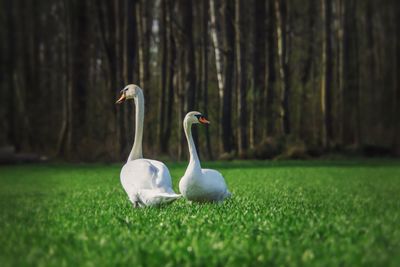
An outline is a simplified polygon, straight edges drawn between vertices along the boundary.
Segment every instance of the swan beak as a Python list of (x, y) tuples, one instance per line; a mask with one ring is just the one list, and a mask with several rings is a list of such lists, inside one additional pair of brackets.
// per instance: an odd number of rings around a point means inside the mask
[(119, 104), (125, 101), (126, 99), (126, 97), (124, 93), (123, 93), (120, 98), (116, 101), (116, 104)]
[(202, 117), (199, 119), (199, 121), (200, 123), (205, 124), (210, 124), (210, 120), (209, 122), (206, 118)]

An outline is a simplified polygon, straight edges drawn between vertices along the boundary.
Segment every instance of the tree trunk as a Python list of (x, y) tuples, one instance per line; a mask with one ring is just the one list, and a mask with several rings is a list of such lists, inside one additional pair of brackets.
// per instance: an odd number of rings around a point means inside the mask
[(176, 72), (175, 66), (177, 66), (176, 55), (177, 57), (175, 38), (173, 34), (172, 27), (173, 27), (172, 22), (171, 2), (169, 0), (166, 4), (166, 10), (167, 28), (166, 26), (167, 32), (167, 36), (168, 48), (167, 46), (168, 54), (167, 58), (168, 60), (168, 68), (167, 89), (168, 91), (166, 95), (166, 114), (165, 119), (166, 123), (164, 128), (163, 139), (161, 150), (167, 152), (168, 150), (171, 134), (172, 128), (172, 124), (174, 93), (174, 76)]
[(220, 99), (222, 99), (223, 95), (223, 90), (224, 86), (223, 81), (224, 81), (221, 51), (221, 47), (222, 47), (219, 28), (217, 24), (217, 11), (216, 13), (217, 8), (216, 1), (219, 1), (217, 0), (210, 0), (210, 15), (211, 27), (210, 29), (213, 43), (214, 47), (215, 59), (217, 76), (219, 93)]
[(134, 83), (134, 64), (136, 60), (135, 55), (135, 50), (137, 49), (136, 44), (135, 35), (136, 37), (136, 31), (135, 16), (131, 14), (135, 14), (135, 1), (129, 0), (125, 0), (126, 4), (125, 5), (125, 11), (124, 15), (125, 19), (124, 24), (124, 59), (123, 57), (124, 63), (124, 76), (125, 84)]
[[(134, 83), (134, 64), (136, 60), (135, 56), (136, 44), (135, 35), (136, 37), (135, 10), (135, 1), (129, 0), (125, 0), (121, 3), (120, 10), (122, 23), (121, 39), (121, 56), (120, 60), (122, 63), (122, 70), (123, 84), (119, 83), (117, 86), (121, 88), (128, 84)], [(125, 156), (128, 154), (131, 147), (133, 129), (132, 116), (134, 107), (131, 105), (124, 105), (120, 108), (121, 112), (120, 128), (121, 130), (121, 150)]]
[(266, 26), (265, 22), (266, 16), (266, 0), (255, 0), (253, 12), (254, 12), (254, 35), (253, 70), (253, 79), (252, 104), (250, 110), (250, 132), (249, 137), (250, 147), (253, 148), (257, 145), (257, 141), (260, 135), (257, 129), (261, 128), (257, 124), (257, 115), (262, 114), (261, 110), (263, 105), (263, 96), (265, 90), (266, 62)]
[(227, 0), (224, 4), (224, 26), (225, 30), (224, 43), (225, 58), (224, 67), (224, 86), (221, 106), (220, 111), (220, 121), (222, 129), (221, 134), (222, 151), (225, 153), (231, 152), (233, 148), (233, 143), (232, 114), (232, 94), (234, 67), (234, 60), (235, 56), (234, 49), (233, 45), (235, 40), (234, 27), (234, 10), (233, 1)]
[(301, 79), (302, 89), (301, 93), (300, 124), (300, 138), (303, 140), (307, 140), (311, 135), (309, 128), (310, 128), (310, 123), (308, 123), (310, 115), (307, 111), (309, 104), (307, 91), (308, 85), (312, 74), (314, 51), (314, 30), (315, 26), (316, 6), (317, 5), (316, 0), (311, 0), (308, 4), (308, 26), (307, 30), (308, 34), (307, 47), (306, 58)]
[[(365, 88), (368, 93), (369, 98), (371, 99), (367, 104), (372, 105), (377, 108), (379, 104), (379, 96), (380, 90), (376, 90), (376, 76), (375, 78), (376, 68), (375, 54), (374, 52), (375, 48), (374, 29), (374, 0), (367, 0), (366, 3), (365, 25), (366, 27), (366, 48), (367, 50), (365, 54), (366, 56), (368, 69), (367, 71), (369, 79), (368, 80), (368, 84), (365, 84)], [(375, 110), (371, 113), (369, 109), (364, 112), (369, 113), (368, 120), (369, 129), (375, 129), (380, 122), (381, 118), (381, 114)], [(376, 133), (373, 131), (369, 131), (366, 133), (367, 137), (372, 135), (375, 142)]]
[[(183, 89), (184, 95), (184, 112), (188, 112), (194, 110), (196, 106), (196, 74), (195, 53), (195, 49), (193, 41), (193, 30), (194, 32), (193, 23), (193, 10), (192, 1), (182, 0), (183, 24), (183, 40), (184, 62), (184, 85)], [(200, 155), (198, 143), (198, 138), (197, 127), (192, 129), (193, 138), (197, 148), (199, 155)]]
[(337, 91), (338, 89), (337, 98), (337, 105), (336, 114), (337, 122), (335, 127), (337, 128), (336, 133), (335, 142), (340, 146), (342, 146), (343, 138), (343, 125), (342, 121), (343, 115), (343, 59), (343, 0), (336, 0), (337, 25), (336, 34), (336, 59), (336, 65), (337, 71), (336, 75), (337, 79)]
[(268, 24), (267, 31), (268, 53), (268, 68), (267, 73), (268, 79), (267, 86), (266, 109), (267, 122), (266, 129), (266, 136), (272, 136), (276, 134), (275, 126), (276, 124), (276, 114), (275, 110), (274, 105), (276, 99), (275, 88), (276, 79), (275, 62), (275, 52), (276, 54), (275, 45), (275, 38), (276, 20), (275, 13), (274, 0), (268, 0)]
[[(9, 44), (8, 35), (9, 26), (7, 22), (7, 14), (3, 11), (7, 6), (6, 1), (1, 1), (0, 18), (0, 39), (6, 41), (0, 42), (0, 129), (3, 129), (0, 132), (0, 147), (6, 146), (8, 143), (7, 136), (8, 138), (8, 120), (5, 118), (8, 118), (8, 106), (10, 104), (5, 101), (9, 99), (9, 91), (7, 78), (9, 71), (7, 63), (8, 63), (7, 54)], [(10, 12), (10, 10), (7, 11)]]
[(247, 69), (245, 40), (247, 39), (245, 35), (245, 7), (242, 2), (244, 0), (236, 0), (235, 19), (235, 23), (236, 25), (235, 30), (236, 40), (236, 71), (238, 80), (237, 85), (237, 100), (238, 122), (238, 149), (239, 155), (244, 155), (248, 147), (247, 132), (247, 96), (246, 92), (247, 80)]
[(355, 0), (345, 0), (344, 5), (343, 14), (344, 18), (343, 23), (344, 23), (343, 34), (343, 66), (342, 64), (343, 72), (343, 116), (342, 120), (343, 124), (343, 144), (348, 146), (350, 145), (357, 146), (359, 145), (358, 130), (359, 116), (358, 112), (359, 108), (359, 95), (358, 72), (358, 65), (359, 63), (357, 53), (357, 30), (355, 9), (356, 7)]
[(61, 93), (61, 96), (63, 100), (62, 107), (61, 121), (61, 125), (58, 136), (57, 147), (55, 154), (57, 156), (65, 156), (72, 148), (70, 147), (71, 143), (71, 138), (69, 129), (72, 125), (70, 124), (71, 120), (70, 121), (72, 101), (70, 98), (72, 96), (71, 79), (72, 67), (70, 62), (71, 46), (71, 35), (70, 20), (69, 1), (67, 0), (63, 0), (64, 17), (64, 33), (66, 41), (63, 47), (63, 51), (65, 55), (65, 60), (63, 66), (63, 70), (65, 74), (65, 85)]
[(160, 27), (161, 61), (160, 67), (161, 67), (160, 93), (159, 102), (159, 108), (158, 133), (158, 143), (162, 153), (166, 153), (166, 151), (162, 150), (167, 148), (164, 142), (165, 123), (170, 123), (167, 121), (165, 121), (166, 113), (166, 93), (167, 89), (168, 53), (167, 25), (167, 5), (166, 0), (161, 0), (161, 20)]
[(174, 98), (177, 117), (177, 126), (178, 131), (177, 140), (177, 156), (179, 160), (183, 160), (184, 153), (186, 147), (185, 138), (182, 128), (182, 123), (185, 113), (185, 97), (184, 93), (185, 83), (185, 67), (186, 69), (185, 53), (184, 49), (181, 48), (184, 47), (184, 38), (182, 30), (183, 28), (183, 21), (182, 17), (178, 17), (172, 16), (172, 14), (178, 14), (182, 12), (182, 2), (178, 1), (171, 1), (171, 25), (173, 25), (172, 30), (173, 36), (176, 46), (176, 64), (175, 75), (173, 80), (174, 86), (175, 100)]
[(186, 97), (185, 102), (185, 108), (184, 108), (186, 112), (193, 110), (195, 108), (196, 90), (196, 83), (195, 70), (196, 72), (193, 38), (193, 17), (192, 2), (183, 0), (182, 2), (183, 22), (183, 37), (184, 41), (183, 44), (183, 48), (185, 59), (185, 65), (184, 92)]
[[(96, 9), (100, 38), (105, 54), (108, 78), (109, 81), (106, 86), (106, 96), (110, 99), (116, 98), (119, 93), (119, 88), (116, 88), (118, 81), (116, 69), (117, 67), (117, 61), (116, 50), (114, 45), (115, 39), (115, 32), (116, 24), (114, 5), (112, 1), (105, 1), (96, 0), (96, 4), (94, 5)], [(117, 109), (112, 100), (106, 104), (108, 113), (107, 116), (108, 123), (106, 136), (114, 141), (107, 143), (106, 144), (109, 155), (110, 153), (110, 158), (116, 159), (120, 159), (120, 130), (117, 123)], [(136, 4), (131, 8), (136, 9)]]
[(145, 57), (145, 38), (144, 34), (145, 34), (143, 15), (144, 15), (143, 9), (144, 11), (143, 4), (144, 6), (143, 0), (139, 0), (136, 4), (137, 5), (136, 10), (135, 19), (136, 17), (136, 24), (138, 28), (137, 34), (138, 48), (138, 53), (139, 75), (139, 81), (138, 85), (142, 88), (146, 89), (145, 72), (145, 60), (147, 60)]
[(70, 108), (71, 112), (69, 117), (70, 121), (68, 130), (70, 135), (68, 148), (70, 149), (68, 153), (70, 157), (73, 153), (78, 153), (75, 149), (81, 141), (81, 136), (85, 134), (87, 113), (86, 115), (87, 99), (87, 91), (89, 87), (88, 74), (89, 67), (88, 62), (90, 47), (89, 20), (88, 7), (86, 2), (82, 1), (75, 1), (70, 3), (70, 17), (75, 13), (76, 19), (70, 19), (71, 27), (71, 81), (69, 93)]
[(289, 101), (291, 92), (290, 83), (288, 59), (287, 42), (287, 11), (286, 0), (275, 0), (276, 17), (277, 25), (277, 38), (278, 54), (280, 69), (280, 75), (282, 87), (282, 117), (283, 133), (288, 136), (291, 132)]
[[(124, 88), (123, 66), (123, 39), (122, 26), (121, 28), (123, 15), (124, 13), (122, 9), (123, 5), (123, 1), (113, 1), (114, 8), (113, 9), (115, 13), (114, 17), (115, 21), (114, 23), (115, 27), (114, 32), (115, 33), (113, 45), (115, 50), (115, 54), (116, 62), (114, 71), (117, 77), (116, 82), (114, 85), (117, 88), (113, 90), (118, 94), (119, 89)], [(121, 108), (117, 108), (116, 112), (117, 120), (117, 125), (119, 140), (119, 150), (125, 155), (129, 153), (129, 148), (128, 144), (131, 138), (129, 137), (127, 132), (125, 126), (124, 114), (126, 110), (125, 105)]]
[(333, 64), (332, 55), (332, 46), (331, 25), (331, 21), (332, 5), (331, 0), (322, 0), (322, 15), (324, 27), (323, 31), (322, 52), (322, 68), (321, 91), (321, 104), (322, 126), (322, 139), (322, 143), (323, 147), (331, 147), (333, 139), (332, 112), (332, 94), (331, 90), (333, 78), (332, 69)]
[[(181, 129), (183, 120), (185, 115), (185, 108), (184, 110), (185, 105), (184, 84), (185, 81), (184, 76), (185, 71), (184, 67), (185, 65), (184, 56), (184, 52), (180, 51), (178, 56), (179, 60), (178, 62), (179, 62), (178, 66), (179, 70), (176, 77), (176, 85), (175, 87), (179, 89), (177, 90), (176, 91), (177, 99), (178, 121), (178, 129)], [(182, 130), (180, 130), (178, 136), (179, 147), (178, 150), (178, 159), (181, 160), (183, 159), (185, 148), (185, 137)], [(177, 46), (177, 51), (178, 49), (181, 46)]]
[(397, 114), (400, 114), (400, 74), (399, 76), (400, 68), (400, 26), (399, 28), (400, 22), (400, 4), (397, 0), (396, 5), (395, 17), (397, 22), (396, 32), (397, 30), (396, 37), (396, 67), (395, 72), (396, 82), (394, 108), (394, 117), (393, 115), (394, 125), (394, 154), (400, 157), (400, 121)]
[(15, 145), (19, 142), (16, 139), (15, 127), (16, 121), (14, 108), (15, 96), (14, 97), (15, 88), (13, 78), (15, 71), (16, 51), (14, 42), (16, 35), (16, 27), (14, 19), (14, 10), (15, 0), (6, 0), (5, 3), (6, 14), (7, 30), (7, 38), (5, 39), (7, 42), (7, 46), (6, 61), (8, 69), (6, 73), (8, 98), (7, 108), (6, 115), (7, 120), (8, 130), (7, 139), (9, 143)]
[[(203, 112), (206, 117), (208, 117), (208, 58), (208, 44), (209, 46), (208, 35), (209, 6), (208, 1), (202, 1), (202, 20), (201, 35), (202, 41), (201, 54), (202, 60), (201, 71), (202, 75), (201, 80), (201, 85), (203, 94), (202, 99), (203, 97)], [(213, 159), (212, 147), (211, 144), (210, 131), (209, 127), (206, 127), (206, 144), (207, 156), (209, 160)]]

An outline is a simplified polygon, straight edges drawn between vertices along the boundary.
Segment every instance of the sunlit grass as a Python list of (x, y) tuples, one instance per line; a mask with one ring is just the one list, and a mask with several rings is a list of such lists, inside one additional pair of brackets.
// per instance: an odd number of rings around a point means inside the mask
[[(234, 197), (223, 204), (191, 204), (182, 199), (168, 206), (157, 208), (133, 209), (119, 183), (120, 165), (34, 165), (0, 167), (0, 258), (1, 266), (41, 265), (46, 266), (106, 266), (116, 265), (137, 266), (232, 266), (257, 265), (382, 266), (400, 266), (400, 168), (398, 161), (375, 161), (295, 162), (239, 162), (202, 164), (221, 170)], [(179, 178), (184, 172), (185, 164), (168, 164), (173, 175), (176, 191)]]

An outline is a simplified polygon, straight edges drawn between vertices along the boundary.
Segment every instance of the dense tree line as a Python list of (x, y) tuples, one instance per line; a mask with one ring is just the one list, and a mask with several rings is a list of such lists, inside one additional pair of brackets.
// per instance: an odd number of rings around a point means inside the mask
[(19, 151), (33, 151), (69, 159), (98, 160), (119, 160), (126, 156), (131, 147), (134, 131), (133, 103), (116, 106), (114, 101), (125, 84), (134, 83), (143, 88), (146, 100), (144, 148), (147, 155), (159, 153), (174, 158), (184, 158), (187, 151), (181, 125), (186, 111), (199, 110), (208, 116), (212, 123), (210, 127), (198, 129), (196, 137), (202, 156), (208, 158), (256, 157), (267, 158), (285, 153), (289, 156), (337, 151), (371, 151), (400, 154), (400, 71), (400, 6), (397, 0), (308, 0), (204, 0), (198, 1), (174, 0), (128, 0), (112, 1), (90, 0), (44, 0), (40, 1), (0, 0), (0, 91), (0, 115), (1, 119), (0, 146), (13, 145)]

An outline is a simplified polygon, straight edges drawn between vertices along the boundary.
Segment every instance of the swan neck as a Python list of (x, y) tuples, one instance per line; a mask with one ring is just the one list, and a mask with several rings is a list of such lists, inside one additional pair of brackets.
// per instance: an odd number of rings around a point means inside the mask
[(196, 148), (194, 142), (191, 129), (192, 125), (193, 124), (185, 120), (184, 123), (184, 129), (188, 144), (189, 150), (189, 156), (190, 156), (188, 168), (187, 168), (186, 172), (191, 171), (197, 170), (201, 170), (200, 160), (199, 159)]
[(128, 158), (128, 161), (134, 160), (136, 159), (143, 158), (142, 147), (143, 132), (144, 114), (144, 99), (143, 94), (141, 90), (138, 90), (137, 96), (134, 98), (135, 104), (135, 132), (134, 143), (132, 149)]

